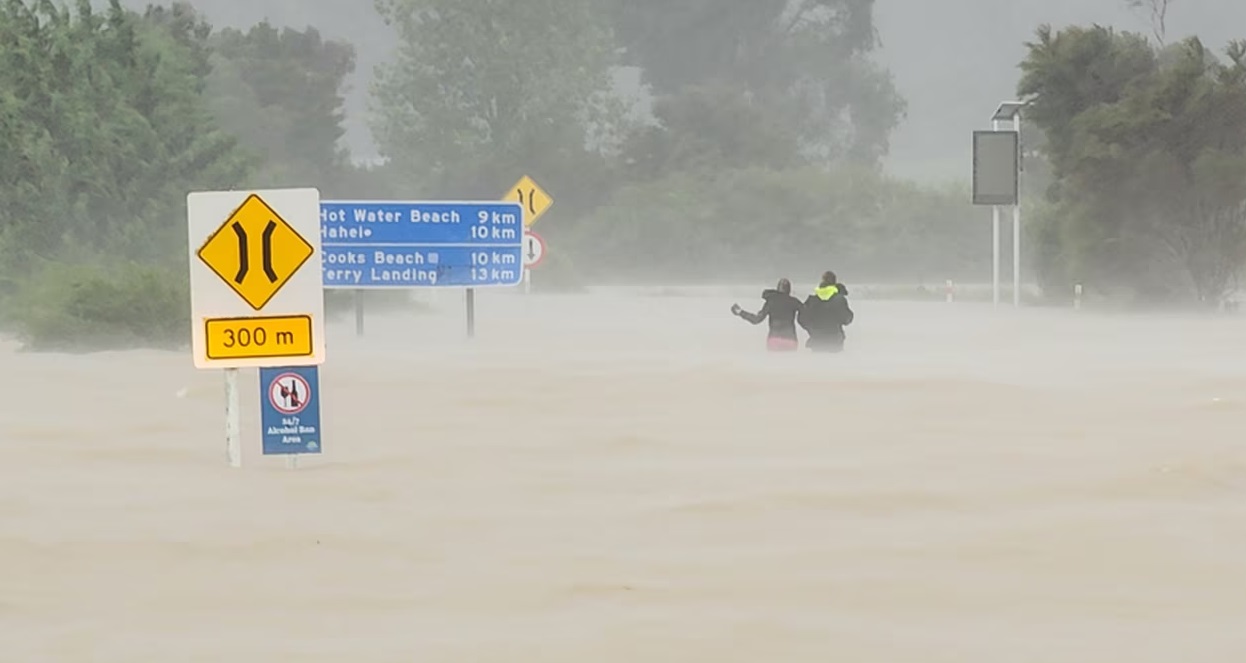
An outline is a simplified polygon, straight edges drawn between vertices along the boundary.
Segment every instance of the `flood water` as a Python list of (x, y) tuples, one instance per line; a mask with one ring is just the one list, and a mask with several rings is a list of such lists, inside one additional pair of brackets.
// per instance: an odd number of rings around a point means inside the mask
[[(461, 293), (445, 292), (430, 313), (370, 315), (360, 339), (350, 318), (329, 325), (328, 361), (320, 370), (325, 453), (294, 468), (259, 454), (257, 372), (242, 371), (245, 467), (231, 470), (225, 458), (222, 374), (194, 369), (189, 353), (26, 354), (0, 344), (0, 645), (5, 661), (125, 662), (748, 662), (1237, 662), (1246, 652), (1246, 321), (1237, 318), (1117, 317), (1081, 312), (855, 300), (857, 318), (844, 356), (767, 356), (763, 330), (729, 316), (730, 296), (649, 296), (612, 290), (588, 296), (479, 294), (476, 340), (465, 341)], [(760, 304), (751, 288), (739, 301), (749, 309)]]

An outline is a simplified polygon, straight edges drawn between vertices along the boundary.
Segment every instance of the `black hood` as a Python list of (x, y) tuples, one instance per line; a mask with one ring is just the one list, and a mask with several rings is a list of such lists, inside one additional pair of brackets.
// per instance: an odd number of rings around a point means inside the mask
[(762, 298), (767, 301), (775, 299), (780, 299), (791, 295), (780, 291), (776, 289), (765, 289), (762, 294)]

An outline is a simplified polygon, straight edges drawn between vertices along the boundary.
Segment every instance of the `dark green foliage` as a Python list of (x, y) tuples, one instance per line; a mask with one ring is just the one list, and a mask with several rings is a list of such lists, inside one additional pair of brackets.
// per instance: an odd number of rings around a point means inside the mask
[(606, 282), (673, 279), (683, 282), (720, 283), (772, 277), (779, 274), (819, 274), (830, 267), (852, 280), (939, 280), (971, 276), (990, 261), (989, 235), (983, 235), (983, 217), (966, 202), (968, 195), (962, 190), (930, 191), (882, 176), (871, 169), (847, 168), (830, 171), (808, 167), (800, 169), (774, 170), (754, 168), (679, 175), (620, 189), (613, 199), (571, 232), (549, 232), (552, 248), (573, 250), (582, 271), (593, 279)]
[(246, 176), (246, 163), (235, 153), (233, 138), (217, 130), (199, 97), (207, 53), (194, 47), (199, 37), (187, 23), (165, 28), (112, 4), (104, 15), (95, 14), (86, 0), (79, 1), (76, 13), (42, 1), (30, 6), (18, 0), (9, 0), (0, 9), (0, 127), (0, 152), (6, 155), (0, 199), (0, 268), (23, 270), (35, 256), (52, 257), (67, 243), (91, 245), (112, 256), (154, 260), (169, 259), (168, 247), (184, 241), (184, 196), (189, 189), (235, 186)]
[(1049, 203), (1033, 232), (1038, 244), (1037, 257), (1044, 281), (1063, 290), (1078, 281), (1106, 296), (1146, 305), (1181, 303), (1217, 304), (1233, 287), (1246, 258), (1246, 61), (1242, 44), (1231, 44), (1222, 63), (1193, 38), (1159, 51), (1142, 37), (1097, 27), (1068, 29), (1055, 35), (1048, 27), (1040, 30), (1023, 65), (1019, 93), (1033, 100), (1028, 117), (1047, 137), (1043, 157), (1049, 162), (1054, 180), (1047, 192)]
[[(659, 98), (681, 95), (700, 86), (731, 89), (735, 95), (744, 96), (773, 122), (783, 125), (802, 146), (802, 156), (821, 163), (849, 160), (870, 165), (887, 152), (889, 134), (905, 113), (905, 104), (894, 88), (889, 73), (867, 59), (878, 43), (873, 21), (874, 0), (691, 0), (673, 3), (666, 0), (611, 0), (616, 31), (629, 63), (640, 66)], [(749, 131), (748, 124), (734, 124), (736, 131)]]
[[(876, 164), (905, 108), (887, 73), (867, 59), (875, 45), (871, 0), (748, 1), (663, 3), (624, 0), (379, 0), (375, 6), (400, 39), (396, 57), (377, 73), (372, 126), (386, 164), (357, 168), (342, 147), (344, 81), (356, 66), (353, 47), (321, 38), (319, 30), (279, 28), (267, 23), (215, 32), (188, 3), (126, 12), (114, 1), (101, 13), (82, 0), (69, 9), (44, 0), (0, 0), (0, 190), (0, 320), (37, 348), (176, 346), (187, 338), (185, 198), (188, 191), (316, 185), (325, 197), (495, 198), (523, 174), (534, 176), (558, 201), (538, 229), (550, 240), (550, 254), (533, 279), (537, 290), (574, 291), (583, 279), (732, 281), (838, 269), (851, 279), (961, 279), (987, 265), (982, 219), (960, 190), (926, 190), (881, 176)], [(656, 125), (644, 124), (615, 93), (612, 70), (623, 54), (654, 85)], [(353, 304), (346, 293), (328, 293), (329, 309), (348, 316)], [(1227, 166), (1212, 155), (1197, 163), (1216, 173)], [(1226, 178), (1215, 196), (1233, 187)]]
[(119, 349), (150, 347), (177, 349), (184, 345), (189, 335), (188, 281), (181, 270), (137, 263), (115, 263), (109, 266), (60, 262), (45, 265), (10, 304), (15, 318), (20, 321), (19, 337), (31, 350), (82, 351), (102, 348)]
[(689, 86), (678, 93), (659, 98), (653, 111), (661, 125), (642, 128), (635, 133), (625, 147), (624, 156), (628, 179), (635, 182), (661, 178), (680, 172), (751, 167), (785, 168), (801, 165), (803, 161), (798, 155), (799, 137), (789, 124), (774, 116), (735, 87), (719, 84)]
[(263, 23), (247, 32), (225, 31), (216, 35), (187, 3), (150, 7), (142, 14), (123, 9), (115, 0), (100, 14), (85, 0), (70, 9), (46, 1), (4, 0), (0, 7), (0, 154), (0, 286), (0, 304), (6, 308), (3, 323), (38, 348), (113, 347), (144, 343), (162, 346), (179, 343), (189, 335), (186, 283), (186, 195), (189, 191), (305, 185), (320, 186), (329, 196), (361, 179), (336, 144), (341, 135), (340, 86), (353, 65), (352, 48), (321, 40), (315, 30), (280, 32)]
[[(547, 182), (564, 173), (600, 168), (601, 143), (610, 143), (618, 121), (618, 107), (609, 94), (612, 42), (593, 0), (574, 2), (535, 0), (528, 2), (493, 2), (449, 0), (377, 0), (376, 7), (401, 38), (395, 60), (378, 70), (373, 89), (375, 108), (372, 131), (381, 151), (406, 181), (405, 197), (450, 199), (499, 197), (525, 172)], [(593, 138), (599, 145), (585, 146)]]
[[(946, 192), (929, 192), (883, 178), (873, 170), (904, 107), (886, 74), (866, 59), (875, 43), (871, 0), (836, 0), (655, 3), (648, 0), (508, 3), (450, 0), (382, 0), (377, 6), (401, 38), (398, 57), (378, 73), (374, 135), (412, 197), (495, 197), (522, 174), (533, 175), (557, 200), (537, 229), (551, 241), (550, 261), (534, 275), (538, 289), (577, 276), (599, 280), (685, 279), (722, 282), (799, 266), (822, 271), (828, 263), (876, 276), (947, 278), (984, 247), (975, 211)], [(654, 88), (656, 125), (633, 125), (609, 93), (609, 66), (637, 64)], [(615, 42), (625, 47), (626, 59), (619, 61)]]
[(245, 31), (225, 29), (211, 37), (213, 71), (208, 79), (207, 96), (212, 110), (223, 126), (241, 139), (242, 146), (264, 164), (251, 180), (261, 187), (316, 186), (326, 197), (358, 195), (340, 184), (351, 169), (347, 152), (338, 144), (344, 133), (341, 89), (345, 79), (354, 69), (354, 47), (323, 39), (313, 27), (301, 32), (287, 28), (280, 31), (266, 22)]
[[(123, 9), (114, 0), (102, 14), (82, 0), (71, 10), (46, 1), (7, 0), (0, 8), (0, 154), (0, 250), (0, 273), (12, 285), (7, 301), (21, 301), (7, 318), (29, 341), (60, 346), (93, 335), (103, 343), (126, 343), (146, 337), (153, 343), (166, 343), (170, 333), (186, 335), (186, 325), (169, 327), (188, 309), (174, 274), (185, 271), (185, 195), (190, 190), (234, 187), (245, 179), (250, 163), (236, 150), (234, 137), (218, 129), (202, 100), (203, 78), (208, 71), (207, 28), (187, 8), (151, 9), (143, 16)], [(73, 265), (68, 272), (55, 267)]]

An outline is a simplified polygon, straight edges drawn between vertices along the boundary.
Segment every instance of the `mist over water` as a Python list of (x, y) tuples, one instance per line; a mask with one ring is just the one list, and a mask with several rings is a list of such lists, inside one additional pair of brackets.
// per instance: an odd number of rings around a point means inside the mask
[[(1246, 49), (1242, 0), (794, 0), (483, 2), (442, 0), (198, 0), (161, 10), (135, 0), (62, 10), (34, 0), (0, 8), (0, 370), (0, 663), (513, 663), (1238, 663), (1246, 659), (1246, 450), (1246, 318), (1234, 314), (1246, 247)], [(173, 347), (205, 319), (189, 305), (184, 217), (188, 191), (317, 187), (321, 199), (321, 272), (328, 287), (421, 285), (410, 305), (369, 309), (361, 336), (350, 314), (331, 319), (319, 379), (324, 452), (293, 467), (261, 454), (258, 370), (241, 371), (243, 468), (227, 465), (222, 371), (195, 370), (190, 351), (99, 351), (119, 347)], [(1001, 273), (1026, 286), (1025, 308), (974, 303), (972, 291), (992, 268), (990, 209), (971, 204), (971, 137), (1003, 100), (1024, 100), (1018, 229), (1003, 210)], [(519, 241), (526, 218), (443, 217), (434, 201), (544, 200), (556, 201), (540, 218), (542, 258), (533, 295), (516, 288), (477, 291), (476, 338), (468, 339), (460, 278), (518, 281), (519, 255), (443, 241), (407, 250), (362, 250), (350, 240), (402, 245), (411, 223), (472, 225), (471, 240)], [(855, 314), (842, 355), (765, 353), (766, 327), (730, 315), (733, 302), (756, 312), (764, 289), (786, 275), (801, 299), (828, 268), (846, 282)], [(955, 303), (886, 300), (930, 298), (947, 281), (960, 289)], [(424, 200), (419, 216), (398, 217), (392, 200)], [(1169, 306), (1206, 315), (1103, 313)]]
[(223, 379), (218, 371), (196, 371), (186, 353), (132, 352), (70, 356), (0, 350), (1, 517), (0, 636), (12, 660), (101, 661), (829, 661), (1231, 661), (1245, 653), (1246, 581), (1238, 570), (1246, 535), (1246, 459), (1237, 429), (1246, 405), (1241, 319), (1113, 316), (1057, 311), (852, 300), (857, 315), (843, 356), (768, 356), (763, 331), (728, 315), (732, 300), (753, 308), (757, 289), (672, 296), (622, 289), (564, 296), (479, 292), (476, 340), (466, 341), (461, 292), (436, 292), (429, 313), (370, 313), (361, 339), (348, 318), (330, 324), (327, 363), (321, 368), (325, 454), (292, 471), (259, 453), (256, 373), (243, 370), (244, 469), (230, 470), (223, 449)]

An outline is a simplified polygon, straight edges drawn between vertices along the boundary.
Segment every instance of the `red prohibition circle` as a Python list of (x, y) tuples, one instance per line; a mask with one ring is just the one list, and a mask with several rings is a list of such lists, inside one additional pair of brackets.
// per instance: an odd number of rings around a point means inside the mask
[[(268, 398), (272, 406), (280, 413), (286, 415), (297, 414), (305, 409), (312, 398), (310, 385), (304, 377), (296, 373), (288, 372), (278, 375), (270, 384), (268, 390)], [(298, 384), (288, 387), (282, 384), (282, 379), (288, 379)], [(287, 400), (292, 396), (296, 397), (292, 403)], [(300, 386), (302, 390), (301, 399), (299, 392)]]
[(525, 236), (526, 234), (524, 245), (525, 256), (526, 258), (527, 244), (527, 238), (529, 237), (539, 245), (541, 252), (534, 261), (525, 265), (529, 268), (534, 268), (543, 262), (546, 249), (547, 248), (544, 240), (540, 235), (530, 230), (525, 230)]

